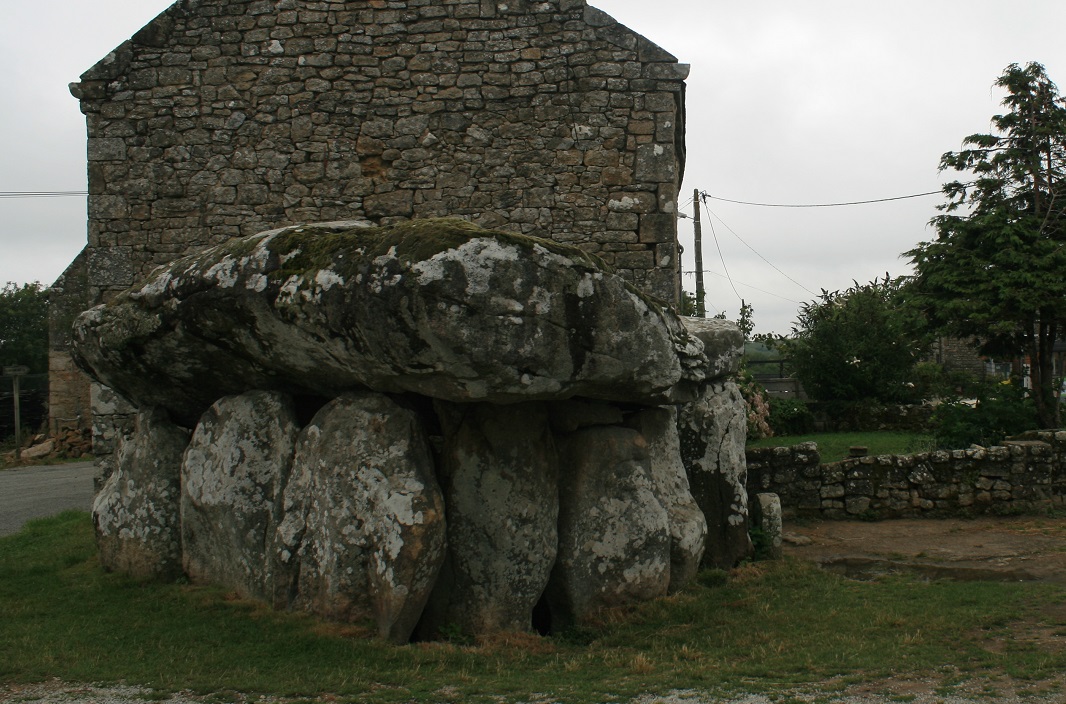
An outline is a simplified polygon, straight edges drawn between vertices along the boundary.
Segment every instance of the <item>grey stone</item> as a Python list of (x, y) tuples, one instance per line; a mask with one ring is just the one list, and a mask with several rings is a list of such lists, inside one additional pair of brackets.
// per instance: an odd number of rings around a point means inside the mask
[(75, 359), (88, 372), (142, 407), (161, 405), (190, 426), (220, 396), (258, 388), (330, 397), (343, 389), (367, 387), (389, 393), (411, 392), (453, 402), (567, 399), (576, 396), (637, 403), (662, 403), (688, 397), (710, 367), (698, 339), (686, 334), (675, 314), (640, 294), (580, 250), (548, 241), (481, 229), (459, 220), (432, 220), (386, 228), (294, 227), (235, 240), (160, 268), (145, 282), (110, 304), (87, 311), (74, 323)]
[(503, 631), (529, 631), (532, 626), (532, 612), (544, 591), (557, 554), (559, 501), (557, 457), (544, 403), (497, 406), (482, 404), (456, 406), (442, 413), (446, 424), (441, 473), (448, 514), (447, 536), (448, 556), (420, 626), (423, 636), (437, 637), (443, 630), (481, 636)]
[(707, 379), (717, 379), (735, 374), (739, 371), (744, 349), (744, 338), (738, 327), (730, 321), (715, 319), (703, 319), (691, 317), (682, 317), (681, 320), (687, 331), (702, 342), (708, 365), (705, 371)]
[(765, 543), (766, 557), (772, 559), (779, 559), (782, 555), (783, 529), (783, 517), (780, 497), (773, 493), (758, 493), (752, 505), (753, 513), (752, 520), (753, 526), (758, 528), (762, 534), (761, 538)]
[(284, 489), (283, 518), (276, 537), (276, 573), (289, 575), (295, 606), (335, 620), (373, 623), (380, 637), (392, 642), (406, 642), (416, 625), (435, 582), (445, 554), (444, 505), (424, 431), (416, 414), (380, 394), (346, 393), (324, 406), (300, 434), (290, 482)]
[(106, 570), (122, 572), (139, 579), (172, 578), (181, 574), (180, 495), (180, 472), (182, 457), (189, 440), (188, 432), (172, 424), (162, 409), (152, 409), (136, 414), (132, 435), (120, 443), (113, 472), (94, 499), (92, 514), (101, 563)]
[(708, 530), (706, 518), (691, 493), (688, 477), (681, 459), (676, 407), (662, 407), (644, 410), (630, 418), (629, 425), (640, 432), (648, 443), (651, 477), (656, 495), (668, 515), (670, 538), (670, 592), (677, 592), (696, 576), (705, 548)]
[[(281, 513), (281, 493), (289, 478), (299, 428), (292, 400), (276, 392), (253, 391), (242, 395), (220, 399), (202, 417), (185, 452), (182, 468), (181, 521), (184, 571), (189, 578), (231, 588), (246, 596), (275, 603), (273, 572), (273, 543)], [(288, 596), (283, 594), (279, 598), (283, 604)]]
[(639, 432), (628, 428), (598, 427), (578, 431), (561, 442), (559, 552), (546, 595), (551, 612), (553, 627), (573, 623), (591, 623), (607, 609), (651, 599), (667, 594), (670, 581), (670, 539), (669, 516), (655, 495), (647, 444)]
[[(752, 554), (747, 501), (745, 447), (747, 428), (745, 406), (738, 387), (733, 381), (707, 384), (702, 395), (695, 401), (679, 408), (678, 425), (682, 461), (687, 471), (693, 496), (706, 517), (708, 525), (708, 538), (703, 560), (703, 565), (729, 569)], [(814, 505), (820, 506), (820, 498), (816, 497)]]

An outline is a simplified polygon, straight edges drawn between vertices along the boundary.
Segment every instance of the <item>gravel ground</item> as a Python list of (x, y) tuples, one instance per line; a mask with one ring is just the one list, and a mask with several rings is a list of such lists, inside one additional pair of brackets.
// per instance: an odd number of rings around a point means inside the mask
[[(906, 702), (913, 704), (972, 704), (976, 702), (1012, 704), (1063, 704), (1066, 700), (1066, 677), (1053, 681), (1037, 683), (1029, 682), (1018, 688), (1010, 681), (974, 682), (951, 688), (951, 693), (937, 693), (938, 683), (932, 680), (882, 680), (844, 686), (834, 681), (801, 689), (787, 688), (768, 694), (732, 694), (725, 697), (691, 690), (677, 690), (663, 694), (646, 694), (630, 700), (625, 704), (884, 704)], [(53, 681), (28, 685), (0, 685), (0, 702), (15, 704), (284, 704), (335, 704), (340, 698), (328, 695), (311, 699), (290, 699), (266, 696), (246, 696), (232, 692), (198, 695), (183, 691), (166, 695), (145, 688), (129, 686), (103, 686)], [(533, 695), (525, 704), (567, 704), (563, 700), (544, 695)], [(453, 692), (442, 692), (440, 698), (428, 701), (452, 704), (462, 700)], [(612, 700), (610, 704), (618, 704), (620, 700)]]

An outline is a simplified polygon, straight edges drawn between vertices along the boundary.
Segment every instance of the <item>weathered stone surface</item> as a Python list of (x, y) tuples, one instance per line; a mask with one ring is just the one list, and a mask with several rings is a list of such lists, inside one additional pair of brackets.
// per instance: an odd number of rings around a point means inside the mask
[(748, 532), (750, 523), (747, 503), (745, 446), (747, 427), (744, 401), (734, 381), (707, 383), (701, 396), (694, 402), (682, 405), (679, 410), (678, 423), (681, 457), (687, 472), (693, 496), (707, 519), (709, 532), (702, 565), (729, 569), (751, 554), (752, 548)]
[(702, 379), (708, 364), (698, 340), (687, 333), (675, 315), (643, 296), (578, 249), (498, 231), (486, 231), (459, 220), (433, 220), (381, 228), (294, 227), (235, 240), (160, 269), (142, 286), (81, 316), (75, 326), (75, 356), (86, 370), (140, 406), (161, 405), (190, 424), (219, 396), (257, 388), (330, 395), (340, 389), (366, 387), (385, 392), (412, 392), (453, 402), (564, 399), (576, 396), (631, 402), (667, 402), (685, 394), (689, 385)]
[[(672, 55), (580, 0), (540, 2), (477, 1), (301, 4), (285, 1), (177, 3), (70, 86), (86, 117), (90, 163), (89, 248), (93, 260), (90, 301), (97, 304), (162, 262), (232, 237), (288, 223), (358, 217), (380, 218), (385, 225), (407, 217), (462, 216), (518, 232), (580, 244), (614, 259), (632, 284), (671, 303), (676, 297), (675, 262), (651, 256), (655, 242), (628, 240), (638, 226), (605, 229), (599, 215), (606, 206), (658, 217), (667, 228), (663, 241), (676, 241), (676, 193), (684, 168), (684, 77), (688, 72)], [(636, 242), (638, 257), (609, 245)]]
[(682, 317), (681, 320), (688, 332), (702, 342), (705, 355), (708, 361), (705, 373), (707, 379), (716, 379), (736, 374), (740, 367), (744, 349), (744, 336), (735, 323), (725, 320)]
[(171, 578), (181, 574), (180, 497), (180, 473), (182, 457), (189, 440), (188, 433), (172, 424), (161, 409), (153, 409), (136, 414), (132, 435), (120, 443), (113, 472), (95, 498), (92, 512), (101, 562), (105, 569), (127, 573), (136, 578)]
[(181, 525), (184, 570), (190, 579), (218, 584), (248, 596), (274, 602), (272, 547), (281, 513), (281, 492), (289, 477), (299, 429), (292, 399), (275, 392), (253, 391), (242, 395), (220, 399), (200, 419), (184, 456), (182, 472)]
[(667, 594), (670, 580), (670, 539), (669, 516), (655, 495), (647, 444), (640, 433), (632, 429), (606, 426), (578, 431), (561, 441), (559, 553), (546, 596), (551, 610), (553, 627), (570, 622), (583, 623), (592, 622), (603, 609), (655, 598)]
[(374, 622), (381, 637), (394, 642), (405, 642), (413, 631), (436, 579), (445, 554), (444, 506), (424, 432), (417, 415), (381, 394), (347, 393), (324, 406), (300, 434), (290, 482), (284, 490), (284, 517), (278, 531), (276, 572), (289, 575), (294, 585), (294, 605), (336, 620)]
[(93, 410), (92, 421), (92, 436), (93, 452), (98, 468), (98, 473), (94, 480), (94, 487), (98, 492), (105, 481), (114, 472), (116, 465), (115, 453), (121, 441), (131, 435), (137, 409), (107, 386), (90, 380), (90, 397)]
[(682, 588), (695, 577), (704, 553), (708, 530), (706, 518), (691, 493), (688, 477), (681, 459), (677, 422), (677, 410), (673, 407), (661, 407), (644, 410), (630, 419), (629, 425), (640, 432), (647, 442), (650, 461), (651, 478), (655, 493), (668, 515), (670, 536), (670, 591), (674, 592)]
[(441, 472), (448, 517), (447, 532), (448, 556), (420, 627), (425, 638), (456, 629), (468, 635), (484, 635), (500, 631), (530, 631), (533, 610), (543, 593), (556, 558), (559, 503), (557, 456), (544, 404), (530, 403), (505, 406), (482, 404), (457, 406), (445, 411), (445, 439)]
[(782, 554), (783, 532), (783, 517), (780, 497), (773, 493), (758, 493), (752, 505), (752, 525), (761, 531), (761, 538), (765, 554), (759, 556), (778, 560)]

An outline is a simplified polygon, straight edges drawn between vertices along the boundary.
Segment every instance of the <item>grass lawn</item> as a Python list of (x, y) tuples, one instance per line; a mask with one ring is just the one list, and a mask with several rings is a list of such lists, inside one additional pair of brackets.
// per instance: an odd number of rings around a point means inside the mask
[[(71, 512), (30, 524), (23, 532), (0, 540), (0, 682), (30, 682), (56, 677), (69, 682), (124, 682), (170, 691), (271, 693), (292, 696), (336, 695), (335, 702), (463, 701), (499, 703), (549, 699), (577, 703), (613, 701), (680, 688), (718, 693), (775, 691), (788, 686), (837, 678), (838, 685), (890, 676), (931, 676), (949, 693), (954, 685), (969, 678), (1018, 678), (1041, 683), (1066, 670), (1064, 587), (1036, 583), (922, 582), (899, 578), (870, 582), (850, 581), (796, 561), (750, 564), (730, 573), (706, 572), (684, 592), (605, 619), (603, 624), (550, 637), (516, 635), (482, 643), (423, 643), (397, 647), (363, 638), (358, 631), (297, 614), (277, 613), (218, 589), (182, 584), (141, 583), (101, 571), (86, 513)], [(1024, 637), (1028, 633), (1056, 633), (1058, 638)]]
[(933, 450), (933, 437), (927, 434), (891, 431), (882, 432), (857, 432), (825, 433), (791, 436), (777, 436), (750, 442), (747, 446), (751, 448), (759, 448), (795, 445), (804, 442), (816, 442), (823, 462), (832, 462), (847, 458), (851, 446), (868, 446), (870, 455), (897, 454), (909, 454)]

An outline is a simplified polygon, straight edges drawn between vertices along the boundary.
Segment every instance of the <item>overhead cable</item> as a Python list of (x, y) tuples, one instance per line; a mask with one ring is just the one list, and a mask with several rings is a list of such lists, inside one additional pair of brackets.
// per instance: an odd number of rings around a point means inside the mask
[(728, 199), (714, 196), (706, 193), (701, 193), (701, 198), (715, 200), (728, 203), (760, 207), (785, 208), (819, 208), (861, 205), (896, 201), (943, 194), (942, 190), (901, 196), (867, 200), (846, 202), (811, 204), (787, 204), (752, 202)]
[[(803, 305), (803, 302), (794, 300), (738, 280), (733, 279), (733, 283), (748, 288), (782, 300), (799, 305)], [(725, 275), (717, 271), (704, 269), (702, 273), (713, 275), (722, 278), (726, 278)], [(683, 271), (682, 275), (689, 277), (695, 276), (696, 271)]]
[(811, 295), (817, 296), (818, 294), (808, 288), (790, 276), (770, 261), (755, 249), (742, 238), (716, 213), (711, 211), (708, 206), (707, 212), (715, 218), (743, 244), (757, 256), (776, 271), (794, 284), (801, 288)]
[(24, 192), (14, 191), (0, 191), (0, 198), (44, 198), (67, 197), (84, 197), (88, 196), (88, 191), (28, 191)]

